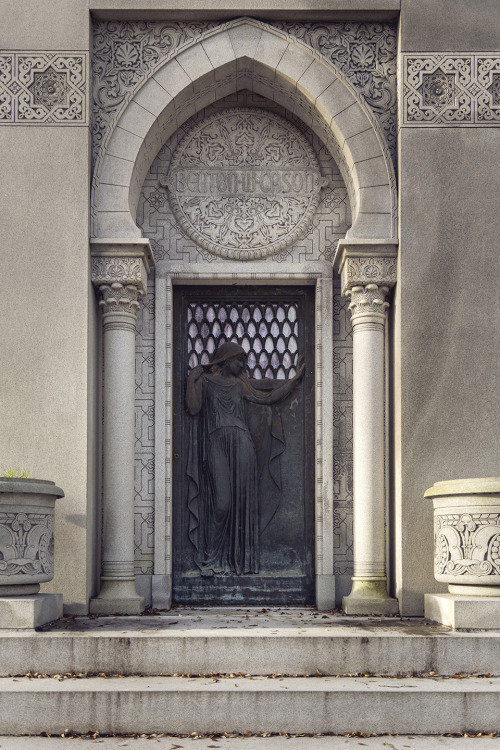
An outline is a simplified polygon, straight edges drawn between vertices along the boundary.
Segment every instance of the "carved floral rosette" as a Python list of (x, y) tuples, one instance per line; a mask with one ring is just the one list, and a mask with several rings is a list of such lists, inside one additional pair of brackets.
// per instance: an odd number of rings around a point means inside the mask
[(434, 510), (434, 540), (435, 546), (434, 571), (436, 580), (453, 585), (453, 591), (461, 585), (487, 587), (500, 586), (500, 479), (488, 478), (438, 482), (426, 492), (424, 496), (433, 498)]
[(54, 575), (54, 524), (55, 500), (64, 496), (64, 492), (51, 481), (0, 477), (0, 597), (7, 586), (11, 595), (13, 587), (18, 587), (21, 594), (24, 587), (51, 581)]

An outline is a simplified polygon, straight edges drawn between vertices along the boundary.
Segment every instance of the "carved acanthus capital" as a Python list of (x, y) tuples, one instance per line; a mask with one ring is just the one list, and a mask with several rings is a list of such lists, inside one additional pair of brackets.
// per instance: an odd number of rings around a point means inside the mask
[(387, 298), (389, 291), (389, 287), (375, 284), (368, 284), (364, 286), (357, 286), (347, 290), (346, 294), (350, 299), (349, 309), (353, 317), (357, 315), (376, 314), (384, 315), (389, 305)]
[(125, 285), (118, 282), (114, 282), (110, 284), (102, 284), (98, 287), (101, 298), (99, 304), (103, 309), (105, 313), (126, 314), (135, 316), (139, 307), (139, 299), (143, 294), (142, 289), (136, 285), (132, 284)]
[(155, 264), (148, 239), (129, 240), (110, 239), (91, 239), (91, 268), (92, 282), (99, 292), (100, 298), (99, 303), (106, 314), (121, 314), (135, 318), (139, 304), (139, 299), (147, 292), (147, 276), (151, 266)]

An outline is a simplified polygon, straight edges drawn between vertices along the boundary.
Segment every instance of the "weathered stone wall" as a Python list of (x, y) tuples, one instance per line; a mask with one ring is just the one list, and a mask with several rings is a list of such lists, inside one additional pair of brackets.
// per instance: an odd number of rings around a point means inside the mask
[(498, 361), (499, 330), (498, 281), (500, 270), (498, 204), (499, 189), (500, 110), (496, 91), (485, 92), (498, 78), (500, 63), (499, 38), (500, 6), (493, 0), (470, 3), (464, 0), (402, 0), (401, 51), (404, 61), (402, 73), (416, 60), (428, 70), (427, 103), (433, 99), (432, 78), (438, 67), (465, 91), (438, 91), (433, 109), (417, 106), (416, 111), (432, 113), (432, 127), (421, 120), (411, 120), (405, 87), (400, 105), (400, 277), (396, 290), (397, 299), (396, 368), (400, 375), (396, 374), (395, 457), (397, 588), (405, 614), (422, 612), (422, 592), (444, 590), (433, 579), (431, 546), (432, 530), (431, 502), (422, 500), (423, 492), (437, 480), (498, 475), (500, 441), (498, 416), (500, 385)]
[[(57, 0), (48, 4), (29, 1), (2, 3), (0, 138), (2, 159), (0, 174), (2, 257), (2, 342), (0, 466), (24, 466), (32, 476), (56, 481), (64, 490), (66, 497), (58, 502), (56, 511), (56, 557), (54, 581), (43, 589), (63, 593), (66, 608), (73, 612), (87, 612), (89, 596), (94, 577), (95, 427), (95, 300), (89, 285), (88, 223), (89, 219), (89, 24), (87, 4), (79, 0)], [(35, 106), (29, 106), (29, 80), (35, 71)]]

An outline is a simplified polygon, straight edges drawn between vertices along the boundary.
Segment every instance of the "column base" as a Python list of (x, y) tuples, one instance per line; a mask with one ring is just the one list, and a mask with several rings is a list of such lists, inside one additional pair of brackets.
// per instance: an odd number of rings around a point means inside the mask
[(137, 594), (133, 580), (111, 581), (107, 580), (102, 582), (102, 587), (98, 596), (90, 600), (90, 614), (112, 615), (119, 614), (128, 615), (141, 614), (145, 607), (145, 600)]
[(0, 629), (35, 629), (63, 617), (63, 594), (35, 594), (30, 596), (16, 596), (0, 597)]
[(343, 597), (343, 601), (342, 605), (346, 614), (357, 615), (392, 615), (399, 613), (399, 604), (398, 600), (389, 596), (387, 592), (387, 587), (386, 580), (359, 580), (353, 578), (353, 586), (351, 592), (347, 597)]
[(425, 618), (449, 626), (457, 630), (500, 630), (500, 596), (495, 597), (487, 596), (462, 596), (450, 594), (425, 594)]

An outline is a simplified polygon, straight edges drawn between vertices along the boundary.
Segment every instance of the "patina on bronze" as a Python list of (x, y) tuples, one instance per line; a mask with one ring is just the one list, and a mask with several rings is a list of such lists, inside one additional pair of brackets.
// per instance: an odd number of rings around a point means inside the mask
[[(259, 573), (260, 536), (275, 514), (281, 498), (281, 480), (280, 457), (286, 447), (279, 410), (270, 408), (290, 394), (304, 375), (304, 359), (300, 358), (296, 376), (288, 380), (250, 379), (245, 372), (246, 353), (237, 343), (228, 342), (221, 345), (208, 365), (199, 365), (190, 372), (187, 379), (186, 404), (192, 419), (190, 434), (187, 473), (189, 480), (188, 505), (190, 516), (188, 533), (195, 550), (195, 561), (203, 576), (227, 576)], [(253, 405), (267, 408), (251, 409)]]

